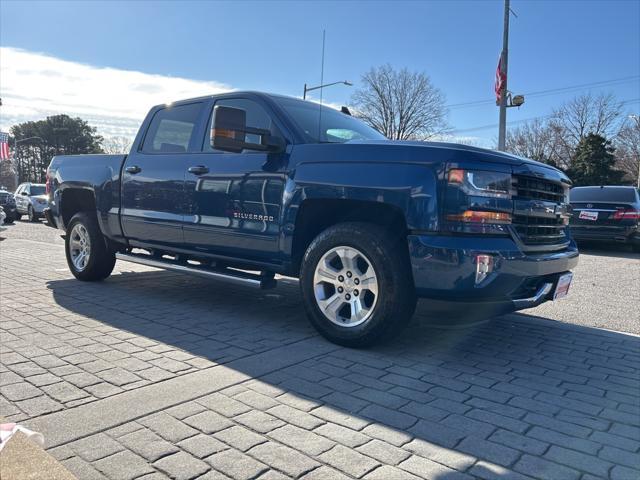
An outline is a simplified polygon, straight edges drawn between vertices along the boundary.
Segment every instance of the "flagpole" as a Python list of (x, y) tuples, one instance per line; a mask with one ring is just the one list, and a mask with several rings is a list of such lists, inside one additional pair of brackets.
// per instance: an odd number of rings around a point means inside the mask
[(509, 26), (510, 4), (510, 0), (505, 0), (504, 15), (503, 40), (503, 45), (500, 64), (503, 80), (500, 94), (499, 127), (498, 138), (498, 150), (503, 151), (505, 150), (506, 138), (506, 124), (507, 102), (507, 79), (508, 57), (508, 44)]

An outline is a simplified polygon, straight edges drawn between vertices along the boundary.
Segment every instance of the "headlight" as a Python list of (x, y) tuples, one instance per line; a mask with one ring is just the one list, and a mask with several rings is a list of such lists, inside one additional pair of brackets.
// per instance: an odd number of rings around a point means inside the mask
[(466, 194), (472, 196), (479, 196), (497, 198), (511, 198), (512, 183), (511, 174), (498, 172), (486, 171), (480, 171), (457, 169), (449, 170), (448, 183), (453, 186), (457, 186)]

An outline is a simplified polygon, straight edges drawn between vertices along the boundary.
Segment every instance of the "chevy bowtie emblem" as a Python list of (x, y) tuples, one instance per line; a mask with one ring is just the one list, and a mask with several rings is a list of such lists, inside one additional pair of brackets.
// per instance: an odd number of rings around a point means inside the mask
[(594, 205), (590, 203), (586, 205), (586, 208), (592, 208), (593, 206)]

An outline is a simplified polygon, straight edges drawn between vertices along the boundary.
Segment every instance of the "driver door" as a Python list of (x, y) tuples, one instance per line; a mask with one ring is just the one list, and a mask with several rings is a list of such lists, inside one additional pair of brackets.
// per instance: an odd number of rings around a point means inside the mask
[[(260, 103), (256, 100), (244, 98), (223, 98), (210, 105), (209, 125), (206, 131), (201, 154), (192, 156), (185, 178), (186, 212), (184, 226), (185, 243), (189, 249), (213, 254), (267, 261), (272, 260), (279, 251), (280, 220), (285, 181), (286, 152), (274, 153), (247, 150), (237, 153), (225, 152), (213, 149), (210, 144), (210, 129), (213, 107), (218, 105), (245, 110), (247, 127), (270, 130), (273, 135), (282, 136), (281, 131), (267, 106)], [(260, 142), (247, 134), (246, 142), (253, 143)]]

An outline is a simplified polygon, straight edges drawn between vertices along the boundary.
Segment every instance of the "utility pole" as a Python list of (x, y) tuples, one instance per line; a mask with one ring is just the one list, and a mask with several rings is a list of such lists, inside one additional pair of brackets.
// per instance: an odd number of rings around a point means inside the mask
[(505, 150), (506, 137), (506, 124), (507, 102), (507, 82), (508, 60), (508, 46), (509, 28), (510, 6), (510, 0), (505, 0), (504, 13), (503, 42), (500, 65), (502, 75), (504, 79), (500, 93), (499, 127), (498, 144), (498, 150), (503, 151)]
[[(629, 115), (628, 117), (633, 120), (635, 121), (637, 129), (640, 131), (640, 116), (638, 115)], [(637, 160), (639, 160), (638, 169), (637, 184), (637, 188), (640, 189), (640, 159)]]

